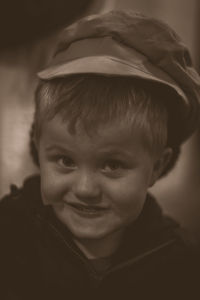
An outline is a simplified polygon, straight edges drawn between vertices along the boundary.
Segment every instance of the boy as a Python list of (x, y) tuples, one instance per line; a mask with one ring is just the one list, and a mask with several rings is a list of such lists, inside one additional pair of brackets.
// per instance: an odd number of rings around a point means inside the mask
[(1, 203), (2, 257), (3, 282), (2, 289), (4, 299), (148, 299), (192, 299), (195, 283), (194, 269), (189, 258), (189, 251), (178, 234), (178, 226), (174, 221), (163, 216), (159, 207), (153, 197), (148, 194), (148, 189), (173, 166), (177, 158), (180, 146), (193, 132), (197, 126), (199, 110), (199, 77), (192, 67), (189, 54), (173, 31), (161, 22), (132, 12), (114, 11), (106, 14), (87, 17), (63, 31), (54, 56), (47, 69), (39, 73), (40, 83), (36, 92), (36, 109), (33, 136), (40, 171), (40, 175), (27, 180), (23, 187), (5, 198)]

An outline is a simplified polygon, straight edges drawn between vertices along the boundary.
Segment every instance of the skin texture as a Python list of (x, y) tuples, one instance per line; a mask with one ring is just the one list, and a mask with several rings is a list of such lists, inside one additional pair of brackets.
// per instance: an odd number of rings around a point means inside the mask
[(81, 126), (78, 127), (75, 134), (71, 134), (66, 126), (57, 115), (53, 120), (44, 123), (42, 129), (40, 139), (37, 145), (39, 155), (41, 178), (41, 185), (42, 197), (44, 204), (51, 205), (58, 219), (67, 226), (72, 233), (79, 247), (85, 252), (86, 256), (90, 257), (89, 252), (94, 252), (92, 257), (109, 255), (115, 250), (127, 225), (136, 220), (141, 212), (144, 204), (148, 188), (153, 185), (159, 175), (167, 160), (169, 155), (164, 152), (159, 159), (154, 157), (144, 146), (141, 133), (139, 131), (129, 130), (128, 125), (116, 124), (109, 124), (102, 126), (96, 133), (88, 135)]

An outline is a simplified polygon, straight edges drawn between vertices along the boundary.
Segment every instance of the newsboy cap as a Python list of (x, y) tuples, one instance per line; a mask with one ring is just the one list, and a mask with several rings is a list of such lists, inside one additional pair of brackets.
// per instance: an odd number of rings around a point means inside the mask
[(192, 61), (188, 50), (176, 33), (166, 24), (161, 21), (130, 10), (115, 10), (104, 14), (99, 14), (88, 16), (66, 28), (60, 34), (54, 55), (46, 69), (38, 73), (39, 78), (45, 80), (49, 80), (60, 77), (64, 77), (75, 74), (99, 74), (105, 76), (126, 76), (138, 78), (142, 80), (150, 81), (154, 84), (163, 85), (174, 92), (177, 97), (169, 100), (171, 108), (170, 113), (174, 115), (172, 119), (176, 122), (171, 125), (174, 136), (173, 139), (178, 146), (183, 142), (194, 132), (197, 127), (199, 122), (200, 102), (200, 78), (192, 65)]

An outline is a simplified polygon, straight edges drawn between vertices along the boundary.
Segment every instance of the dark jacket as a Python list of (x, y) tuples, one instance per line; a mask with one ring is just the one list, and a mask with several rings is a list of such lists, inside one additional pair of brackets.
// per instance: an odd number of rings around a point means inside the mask
[(121, 246), (112, 258), (112, 267), (103, 274), (99, 274), (88, 260), (75, 245), (67, 228), (56, 219), (50, 207), (43, 206), (40, 195), (40, 177), (34, 177), (27, 180), (22, 189), (14, 190), (10, 195), (6, 196), (0, 204), (0, 237), (1, 241), (0, 256), (0, 273), (1, 277), (0, 300), (33, 300), (94, 299), (171, 299), (196, 299), (195, 281), (197, 277), (192, 261), (194, 257), (179, 236), (177, 223), (168, 218), (163, 216), (159, 207), (152, 197), (148, 196), (143, 210), (137, 221), (128, 228)]

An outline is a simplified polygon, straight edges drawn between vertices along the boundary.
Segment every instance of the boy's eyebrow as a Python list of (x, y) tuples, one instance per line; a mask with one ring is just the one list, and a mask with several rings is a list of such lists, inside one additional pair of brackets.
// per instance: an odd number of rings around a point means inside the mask
[(68, 153), (73, 151), (70, 151), (70, 149), (67, 149), (59, 145), (56, 145), (52, 144), (54, 145), (49, 145), (45, 147), (45, 150), (48, 152), (54, 151), (67, 152)]
[[(122, 157), (126, 156), (126, 158), (131, 158), (133, 156), (133, 152), (126, 151), (125, 149), (118, 149), (120, 150), (112, 149), (107, 149), (103, 150), (100, 150), (98, 154), (96, 152), (97, 156), (111, 156)], [(61, 147), (63, 146), (52, 144), (54, 145), (47, 145), (45, 148), (45, 149), (47, 152), (51, 152), (55, 151), (69, 153), (67, 154), (72, 154), (73, 152), (73, 151), (67, 148)]]
[(108, 149), (100, 151), (100, 154), (103, 155), (122, 156), (131, 157), (133, 154), (133, 152), (130, 153), (130, 152), (124, 149), (118, 149), (120, 150), (112, 149)]

